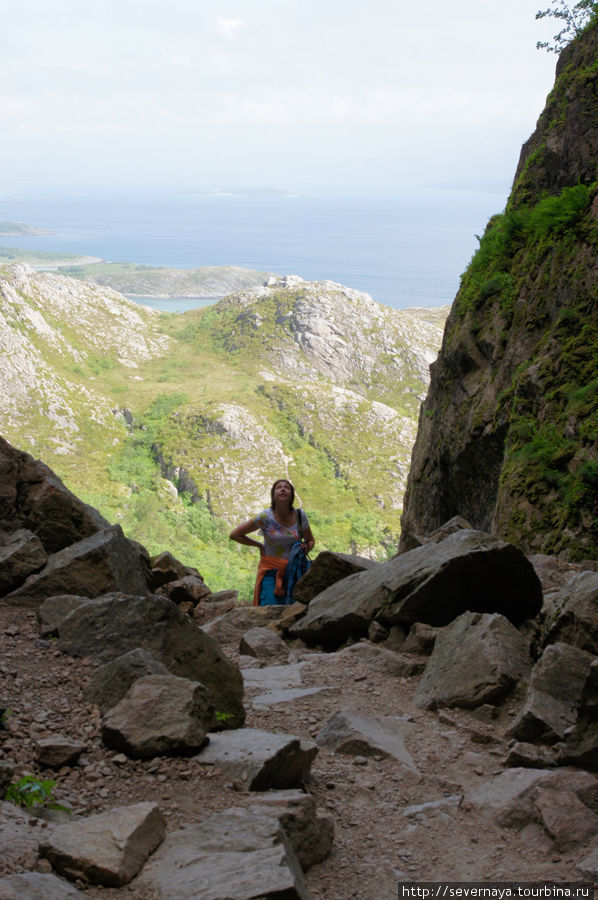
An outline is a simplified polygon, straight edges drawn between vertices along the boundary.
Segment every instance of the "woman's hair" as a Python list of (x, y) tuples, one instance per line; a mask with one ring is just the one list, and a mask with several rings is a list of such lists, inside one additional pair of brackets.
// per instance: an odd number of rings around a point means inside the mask
[(274, 493), (276, 486), (282, 482), (289, 484), (291, 492), (290, 507), (292, 510), (295, 496), (295, 492), (294, 487), (290, 481), (286, 478), (282, 478), (274, 482), (271, 489), (271, 507), (273, 510), (275, 505), (274, 498)]

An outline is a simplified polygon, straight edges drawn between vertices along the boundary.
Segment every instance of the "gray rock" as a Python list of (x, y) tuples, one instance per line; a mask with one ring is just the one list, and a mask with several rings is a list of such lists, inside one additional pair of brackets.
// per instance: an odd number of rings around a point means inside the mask
[(270, 628), (257, 627), (249, 630), (242, 638), (239, 647), (240, 653), (260, 659), (274, 659), (283, 660), (288, 658), (289, 650), (284, 641)]
[(92, 675), (84, 694), (84, 698), (87, 702), (96, 703), (103, 712), (113, 707), (123, 699), (134, 682), (147, 675), (168, 675), (168, 669), (145, 650), (136, 648), (99, 667)]
[(573, 576), (561, 590), (552, 598), (551, 611), (546, 623), (544, 645), (562, 642), (570, 644), (595, 655), (598, 655), (598, 572), (584, 571)]
[(465, 796), (467, 801), (487, 814), (500, 826), (520, 829), (539, 818), (535, 806), (536, 788), (545, 788), (555, 791), (570, 791), (594, 813), (598, 813), (598, 780), (589, 773), (570, 768), (551, 770), (524, 768), (511, 768), (497, 775), (489, 781), (477, 786)]
[(43, 569), (26, 580), (24, 584), (5, 597), (5, 603), (22, 606), (38, 606), (43, 599), (60, 594), (72, 594), (88, 597), (97, 597), (109, 591), (120, 591), (125, 593), (145, 595), (147, 591), (145, 574), (139, 555), (123, 534), (120, 526), (114, 526), (96, 533), (51, 555)]
[(313, 598), (335, 583), (353, 574), (375, 567), (377, 563), (368, 558), (326, 551), (318, 554), (307, 573), (298, 581), (293, 594), (295, 600), (304, 604), (308, 605)]
[(425, 656), (432, 653), (438, 633), (438, 628), (428, 625), (424, 623), (416, 622), (410, 629), (408, 634), (403, 643), (401, 649), (403, 653)]
[(44, 766), (52, 768), (59, 768), (63, 766), (71, 766), (75, 764), (85, 749), (85, 745), (80, 742), (72, 740), (62, 735), (56, 734), (48, 738), (44, 738), (37, 741), (37, 761), (40, 766)]
[(590, 666), (587, 678), (582, 690), (577, 719), (575, 725), (566, 735), (564, 744), (561, 748), (561, 762), (567, 763), (598, 771), (598, 660), (594, 660)]
[(80, 606), (88, 602), (91, 598), (67, 594), (61, 595), (53, 596), (43, 601), (37, 611), (37, 617), (42, 636), (56, 635), (61, 624), (68, 615)]
[(399, 761), (413, 771), (417, 771), (411, 755), (405, 745), (405, 737), (413, 730), (413, 725), (407, 721), (388, 716), (382, 717), (368, 716), (348, 709), (335, 714), (316, 736), (316, 741), (319, 746), (334, 748), (335, 752), (355, 756), (376, 756), (391, 757)]
[(399, 653), (361, 641), (337, 652), (339, 657), (356, 657), (366, 664), (371, 672), (396, 677), (410, 677), (414, 675), (420, 675), (426, 667), (427, 660)]
[(242, 702), (243, 692), (243, 679), (237, 667), (227, 659), (216, 642), (202, 631), (168, 599), (155, 595), (146, 598), (121, 596), (109, 594), (80, 607), (65, 619), (59, 630), (58, 646), (63, 652), (80, 657), (90, 656), (102, 662), (108, 662), (133, 649), (141, 648), (163, 663), (171, 674), (203, 683), (211, 692), (217, 711), (230, 715), (226, 726), (235, 728), (243, 724), (245, 715)]
[(420, 817), (440, 811), (453, 810), (459, 809), (463, 799), (463, 795), (459, 794), (445, 797), (432, 801), (428, 801), (423, 803), (409, 806), (404, 809), (403, 813), (405, 817)]
[(273, 690), (267, 691), (251, 698), (250, 703), (256, 709), (265, 709), (275, 705), (279, 705), (323, 693), (330, 695), (338, 693), (338, 688), (314, 687), (309, 688), (297, 688)]
[(531, 667), (527, 645), (515, 627), (503, 615), (467, 612), (441, 630), (436, 641), (433, 653), (416, 691), (414, 701), (418, 707), (428, 709), (457, 706), (471, 708), (490, 701), (501, 701), (512, 689), (516, 683), (528, 675)]
[(156, 593), (161, 594), (167, 597), (172, 601), (176, 603), (190, 602), (194, 607), (204, 598), (210, 595), (210, 589), (199, 576), (187, 575), (179, 579), (168, 582), (157, 589)]
[(580, 872), (583, 877), (593, 881), (598, 881), (598, 846), (596, 846), (585, 858), (576, 865), (576, 869)]
[(0, 437), (0, 531), (12, 532), (17, 528), (25, 528), (38, 536), (47, 554), (51, 554), (96, 532), (111, 527), (109, 523), (93, 508), (85, 504), (69, 491), (51, 469), (28, 454), (14, 448)]
[(206, 743), (208, 731), (216, 726), (215, 711), (210, 693), (201, 683), (170, 675), (147, 675), (135, 681), (123, 699), (105, 714), (102, 729), (102, 740), (105, 746), (133, 757), (147, 759), (162, 755), (187, 754), (199, 749)]
[(577, 718), (577, 709), (592, 661), (594, 656), (568, 644), (558, 643), (547, 647), (533, 669), (530, 684), (525, 702), (515, 721), (508, 730), (507, 734), (525, 742), (540, 741), (551, 744), (563, 739), (567, 730), (574, 724)]
[(150, 559), (151, 569), (151, 583), (154, 590), (163, 585), (170, 582), (185, 578), (187, 576), (193, 576), (198, 578), (203, 581), (202, 577), (197, 569), (187, 566), (174, 557), (168, 550)]
[(309, 773), (312, 762), (318, 751), (316, 744), (291, 735), (272, 733), (256, 729), (247, 728), (209, 735), (210, 744), (194, 759), (201, 764), (218, 766), (229, 776), (240, 789), (255, 791), (300, 787)]
[(9, 592), (25, 581), (28, 576), (42, 568), (46, 563), (47, 555), (39, 538), (33, 533), (25, 529), (20, 529), (12, 533), (0, 536), (0, 596)]
[(193, 825), (169, 835), (145, 868), (136, 884), (141, 890), (148, 889), (164, 900), (255, 900), (262, 898), (297, 900), (310, 900), (311, 895), (307, 888), (298, 862), (283, 829), (277, 819), (270, 816), (237, 814), (231, 811), (215, 815), (198, 825)]
[(243, 669), (242, 673), (247, 690), (254, 689), (263, 691), (289, 689), (300, 687), (302, 683), (301, 672), (306, 662), (300, 662), (292, 664), (277, 666), (268, 666), (262, 669)]
[(14, 875), (0, 879), (0, 900), (74, 900), (85, 897), (84, 893), (54, 875), (32, 872)]
[(315, 799), (311, 794), (297, 790), (271, 791), (255, 798), (255, 803), (248, 809), (253, 814), (274, 816), (280, 822), (298, 860), (304, 871), (328, 858), (332, 848), (334, 833), (334, 825), (331, 819), (317, 816)]
[(546, 769), (557, 764), (557, 755), (556, 751), (550, 748), (523, 742), (515, 742), (509, 749), (504, 764), (508, 767), (522, 767)]
[(590, 809), (578, 798), (574, 792), (567, 790), (553, 790), (542, 787), (538, 787), (534, 792), (534, 805), (536, 814), (540, 823), (552, 839), (557, 849), (561, 852), (566, 852), (579, 845), (586, 845), (589, 839), (598, 833), (598, 815)]
[(531, 565), (517, 548), (480, 531), (464, 530), (453, 534), (436, 544), (429, 544), (395, 557), (364, 572), (350, 576), (331, 586), (312, 600), (305, 616), (289, 629), (290, 636), (299, 637), (308, 643), (337, 647), (349, 639), (366, 636), (370, 623), (374, 618), (386, 625), (410, 625), (418, 621), (435, 626), (445, 625), (466, 611), (489, 613), (498, 612), (517, 624), (538, 613), (542, 603), (541, 585)]
[[(14, 870), (18, 866), (26, 869), (35, 870), (38, 861), (39, 831), (32, 826), (30, 816), (23, 810), (9, 802), (0, 801), (0, 861), (4, 872)], [(49, 824), (47, 829), (51, 830), (54, 826)]]
[(40, 855), (48, 859), (58, 873), (71, 880), (81, 879), (84, 883), (99, 884), (110, 887), (119, 887), (130, 882), (141, 869), (149, 856), (163, 840), (165, 832), (165, 821), (157, 805), (148, 802), (126, 807), (115, 808), (103, 813), (56, 827), (47, 841), (40, 846)]
[(211, 621), (203, 627), (203, 631), (221, 643), (238, 643), (245, 633), (253, 627), (263, 627), (270, 622), (280, 619), (287, 608), (282, 606), (268, 606), (264, 607), (240, 606)]
[(438, 528), (426, 535), (419, 535), (412, 533), (407, 536), (407, 540), (403, 542), (402, 552), (420, 547), (424, 544), (437, 544), (450, 534), (454, 534), (458, 531), (463, 531), (472, 527), (467, 520), (460, 516), (454, 516)]

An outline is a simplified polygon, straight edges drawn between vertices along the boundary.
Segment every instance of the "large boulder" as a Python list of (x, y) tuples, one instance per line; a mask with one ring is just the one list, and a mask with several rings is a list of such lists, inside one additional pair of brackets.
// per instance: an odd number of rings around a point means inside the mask
[(20, 529), (10, 534), (0, 534), (0, 597), (9, 592), (24, 582), (28, 576), (42, 568), (46, 563), (47, 555), (39, 538), (32, 532), (26, 529)]
[(414, 701), (420, 708), (457, 707), (473, 708), (483, 704), (502, 700), (518, 682), (529, 674), (531, 667), (528, 648), (523, 638), (516, 629), (505, 617), (498, 614), (484, 614), (467, 612), (441, 630), (435, 643), (434, 650), (414, 696)]
[(237, 728), (243, 724), (245, 717), (242, 701), (243, 693), (243, 680), (239, 669), (225, 656), (217, 643), (193, 624), (191, 620), (166, 598), (155, 595), (145, 598), (108, 594), (83, 605), (73, 611), (59, 626), (58, 648), (76, 657), (90, 656), (104, 664), (136, 648), (144, 649), (167, 668), (171, 674), (201, 682), (209, 689), (214, 699), (216, 710), (226, 716), (226, 727)]
[(464, 612), (500, 613), (516, 625), (539, 613), (542, 603), (541, 585), (533, 568), (524, 555), (514, 546), (482, 532), (471, 530), (459, 530), (438, 543), (426, 545), (394, 557), (387, 562), (338, 582), (313, 599), (305, 616), (289, 629), (289, 634), (308, 643), (337, 647), (348, 639), (366, 636), (371, 621), (375, 619), (387, 626), (401, 625), (406, 626), (419, 622), (435, 626), (446, 625)]
[(584, 571), (573, 576), (568, 582), (552, 599), (551, 610), (547, 620), (544, 641), (545, 645), (560, 642), (571, 644), (594, 655), (598, 654), (598, 572)]
[(54, 595), (65, 594), (79, 595), (85, 597), (97, 597), (109, 591), (120, 591), (125, 593), (146, 595), (148, 591), (144, 568), (137, 551), (123, 534), (122, 529), (117, 525), (95, 533), (51, 555), (43, 569), (26, 580), (24, 584), (5, 597), (5, 602), (21, 606), (38, 606), (41, 601)]
[(297, 583), (293, 592), (294, 599), (307, 605), (312, 599), (333, 584), (349, 576), (374, 567), (378, 564), (365, 557), (355, 556), (327, 551), (323, 551), (318, 554), (307, 573), (302, 576)]
[(110, 527), (109, 523), (93, 508), (85, 504), (69, 491), (51, 469), (28, 454), (14, 448), (0, 436), (0, 531), (13, 531), (19, 528), (28, 529), (38, 536), (47, 553), (51, 554), (96, 532)]
[(593, 658), (591, 654), (570, 645), (559, 643), (547, 647), (533, 669), (529, 688), (523, 707), (508, 731), (509, 735), (525, 742), (541, 741), (550, 744), (563, 739), (567, 730), (574, 725), (577, 718), (577, 709)]
[(102, 739), (105, 746), (126, 753), (129, 757), (150, 759), (156, 756), (184, 754), (199, 750), (207, 741), (207, 732), (216, 726), (215, 710), (208, 690), (201, 683), (170, 675), (147, 675), (135, 681), (123, 699), (105, 714), (102, 730)]
[(163, 840), (165, 832), (165, 821), (156, 804), (146, 802), (127, 807), (115, 808), (106, 812), (57, 826), (46, 842), (40, 846), (40, 854), (48, 859), (57, 872), (73, 881), (78, 880), (88, 883), (116, 887), (129, 883), (142, 868), (147, 858)]

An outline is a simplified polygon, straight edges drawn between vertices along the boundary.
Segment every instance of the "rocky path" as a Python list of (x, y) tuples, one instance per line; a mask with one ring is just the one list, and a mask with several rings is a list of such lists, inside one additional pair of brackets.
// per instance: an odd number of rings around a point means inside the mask
[[(283, 666), (240, 655), (238, 635), (223, 648), (246, 672), (247, 726), (314, 740), (340, 709), (399, 725), (401, 739), (391, 746), (366, 737), (346, 754), (321, 745), (305, 788), (317, 799), (318, 811), (334, 820), (335, 834), (331, 856), (305, 873), (311, 895), (332, 900), (394, 900), (398, 882), (442, 880), (518, 881), (570, 881), (582, 878), (576, 866), (592, 846), (591, 838), (560, 851), (542, 826), (524, 817), (519, 831), (497, 825), (490, 811), (474, 803), (476, 791), (503, 771), (508, 742), (502, 737), (518, 706), (517, 698), (501, 707), (497, 719), (494, 707), (426, 713), (412, 704), (419, 677), (390, 675), (380, 664), (378, 647), (367, 642), (335, 653), (321, 654), (295, 646)], [(156, 801), (166, 818), (168, 831), (208, 818), (213, 813), (235, 807), (251, 807), (256, 797), (237, 790), (228, 774), (195, 758), (158, 758), (147, 761), (128, 760), (101, 745), (99, 710), (83, 702), (83, 693), (95, 663), (70, 658), (59, 651), (52, 640), (40, 640), (35, 612), (0, 605), (0, 698), (7, 710), (5, 729), (0, 732), (0, 761), (16, 764), (15, 774), (37, 772), (35, 741), (58, 732), (85, 743), (87, 749), (77, 765), (41, 776), (56, 778), (55, 798), (83, 815), (143, 801)], [(37, 860), (37, 835), (48, 825), (34, 819), (28, 830), (34, 840), (4, 841), (0, 872), (49, 871), (49, 863)], [(84, 893), (91, 898), (125, 896), (142, 899), (155, 896), (135, 880), (125, 889), (89, 888)]]

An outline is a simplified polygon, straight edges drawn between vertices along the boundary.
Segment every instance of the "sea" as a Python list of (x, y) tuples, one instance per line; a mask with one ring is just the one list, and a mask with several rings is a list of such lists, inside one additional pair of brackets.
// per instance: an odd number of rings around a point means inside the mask
[[(0, 197), (0, 221), (17, 221), (55, 233), (46, 235), (22, 237), (0, 236), (0, 245), (97, 257), (110, 261), (179, 268), (226, 265), (236, 265), (281, 275), (296, 274), (307, 280), (330, 280), (368, 293), (378, 302), (394, 308), (435, 307), (451, 304), (458, 289), (460, 277), (474, 253), (489, 217), (504, 207), (507, 192), (427, 189), (404, 195), (353, 197), (242, 193), (90, 194)], [(135, 298), (164, 311), (183, 311), (211, 301), (183, 298)]]

